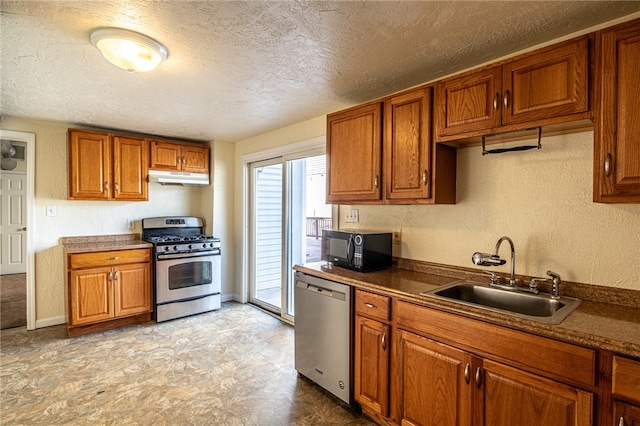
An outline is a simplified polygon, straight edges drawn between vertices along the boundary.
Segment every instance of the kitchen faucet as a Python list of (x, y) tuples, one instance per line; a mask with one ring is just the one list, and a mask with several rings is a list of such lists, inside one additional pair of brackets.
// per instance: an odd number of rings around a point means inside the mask
[(513, 241), (507, 236), (502, 236), (497, 242), (493, 254), (491, 255), (484, 253), (477, 252), (473, 254), (472, 259), (473, 263), (477, 265), (488, 266), (497, 266), (505, 264), (505, 260), (500, 258), (498, 254), (499, 249), (503, 241), (507, 241), (509, 243), (511, 251), (511, 257), (510, 274), (509, 287), (516, 287), (515, 272), (515, 250)]

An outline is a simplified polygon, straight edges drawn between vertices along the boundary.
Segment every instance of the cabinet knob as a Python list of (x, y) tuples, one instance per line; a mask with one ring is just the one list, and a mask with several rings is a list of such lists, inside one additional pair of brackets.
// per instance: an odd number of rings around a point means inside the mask
[(505, 109), (507, 109), (509, 108), (510, 100), (510, 91), (508, 90), (506, 90), (503, 98), (503, 102)]
[(605, 160), (604, 165), (605, 176), (608, 177), (610, 176), (611, 172), (611, 165), (612, 157), (610, 153), (608, 153)]
[(367, 308), (376, 309), (377, 309), (377, 306), (370, 303), (364, 303), (364, 304)]
[(471, 364), (467, 363), (465, 368), (464, 373), (465, 382), (468, 384), (470, 383), (470, 365)]
[(499, 107), (500, 95), (499, 93), (496, 93), (494, 97), (493, 104), (493, 109), (497, 111)]

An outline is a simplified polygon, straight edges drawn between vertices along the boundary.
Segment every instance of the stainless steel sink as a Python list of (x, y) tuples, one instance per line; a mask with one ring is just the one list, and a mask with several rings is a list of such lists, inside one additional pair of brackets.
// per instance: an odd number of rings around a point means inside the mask
[(580, 304), (582, 300), (566, 297), (562, 297), (558, 299), (554, 299), (544, 293), (536, 295), (517, 291), (505, 290), (478, 283), (468, 282), (457, 282), (449, 285), (421, 293), (422, 295), (451, 300), (464, 304), (484, 308), (492, 311), (504, 313), (549, 324), (559, 324)]

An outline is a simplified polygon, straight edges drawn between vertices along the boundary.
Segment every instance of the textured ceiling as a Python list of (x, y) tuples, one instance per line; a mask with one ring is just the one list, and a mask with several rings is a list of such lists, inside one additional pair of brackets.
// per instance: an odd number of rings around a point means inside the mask
[[(58, 121), (190, 139), (234, 141), (309, 119), (354, 104), (376, 98), (626, 15), (640, 11), (640, 1), (491, 2), (325, 1), (150, 1), (146, 0), (70, 1), (1, 1), (1, 82), (0, 114)], [(89, 41), (88, 32), (100, 26), (115, 26), (142, 32), (164, 43), (170, 52), (167, 60), (151, 73), (130, 74), (107, 63)]]

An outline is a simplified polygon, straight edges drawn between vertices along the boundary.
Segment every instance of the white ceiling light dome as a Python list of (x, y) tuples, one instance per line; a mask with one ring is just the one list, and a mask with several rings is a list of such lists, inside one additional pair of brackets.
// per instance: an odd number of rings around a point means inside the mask
[(134, 31), (118, 28), (97, 28), (90, 33), (90, 39), (92, 44), (97, 47), (108, 61), (119, 68), (132, 72), (147, 72), (153, 70), (163, 61), (168, 57), (168, 50), (163, 44), (143, 34)]

